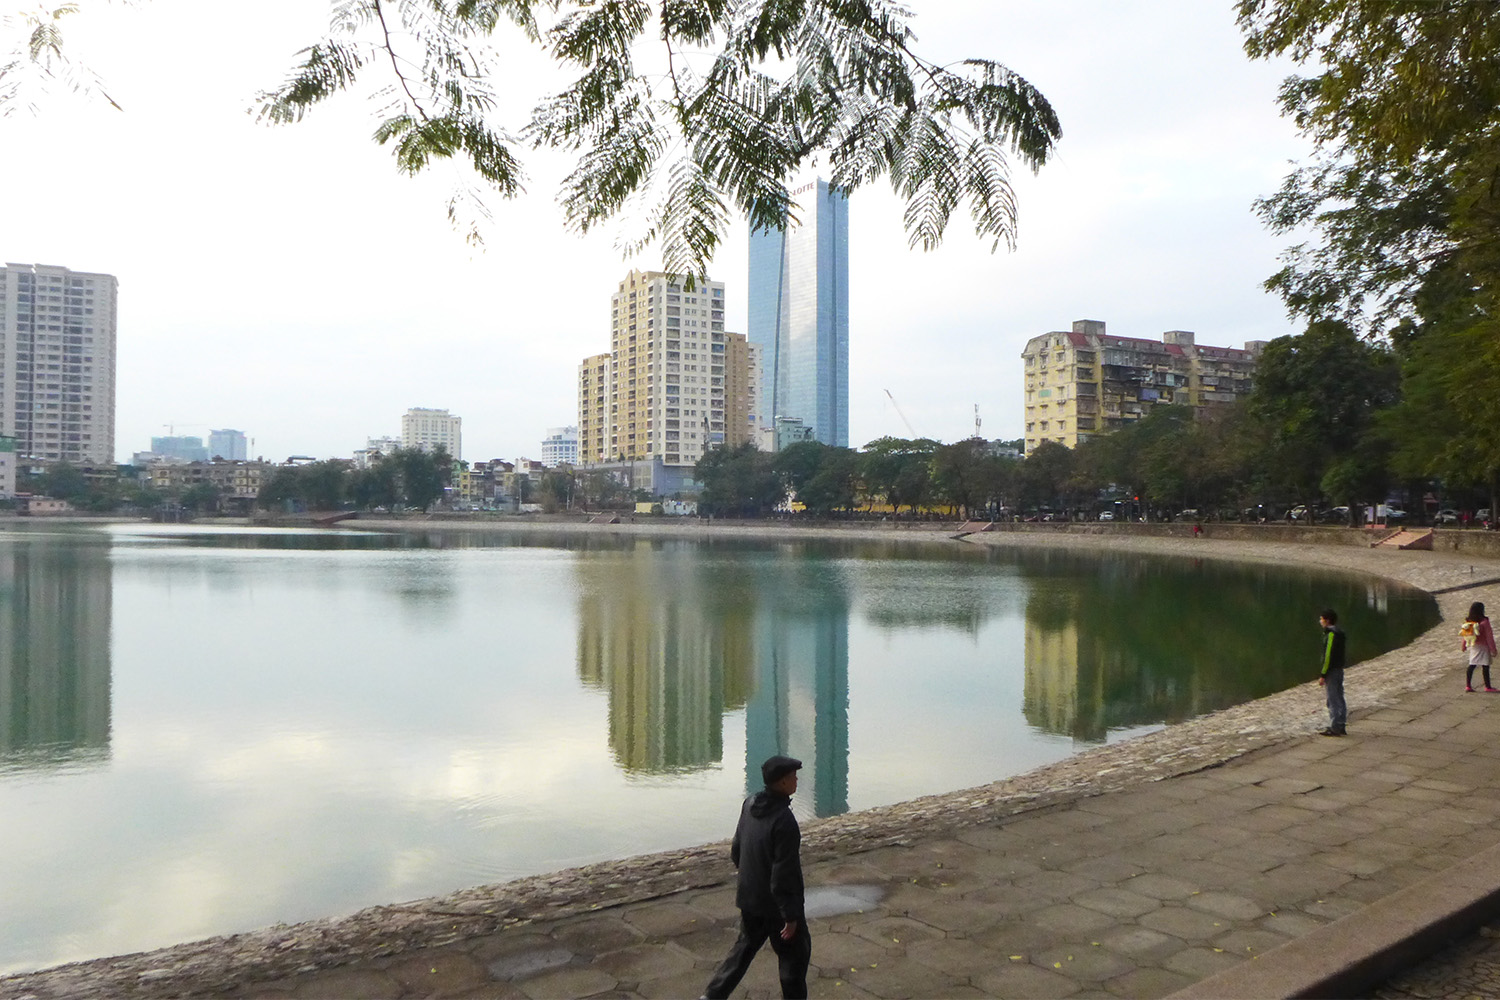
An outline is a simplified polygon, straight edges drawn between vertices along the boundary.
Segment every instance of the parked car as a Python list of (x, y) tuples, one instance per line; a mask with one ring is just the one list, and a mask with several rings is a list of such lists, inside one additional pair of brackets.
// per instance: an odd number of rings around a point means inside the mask
[(1195, 520), (1200, 518), (1200, 514), (1199, 510), (1190, 508), (1181, 511), (1176, 515), (1176, 519), (1181, 520)]
[(1337, 506), (1326, 510), (1319, 513), (1318, 519), (1321, 523), (1336, 524), (1346, 524), (1349, 519), (1349, 507), (1345, 506)]
[(1451, 509), (1440, 509), (1436, 514), (1434, 524), (1457, 524), (1461, 521), (1458, 511)]
[(1113, 511), (1101, 511), (1098, 516), (1098, 520), (1102, 522), (1112, 522), (1115, 518)]

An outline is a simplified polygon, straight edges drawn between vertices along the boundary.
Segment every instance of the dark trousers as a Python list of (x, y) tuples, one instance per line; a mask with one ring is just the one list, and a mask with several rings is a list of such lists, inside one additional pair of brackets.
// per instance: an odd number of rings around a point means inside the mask
[(769, 940), (778, 958), (782, 996), (788, 1000), (804, 1000), (808, 995), (807, 977), (811, 956), (811, 939), (805, 921), (799, 922), (796, 934), (790, 941), (781, 940), (780, 933), (785, 921), (778, 915), (763, 915), (742, 911), (738, 938), (706, 987), (704, 995), (711, 1000), (725, 1000), (738, 985), (761, 947)]
[(1490, 664), (1487, 663), (1483, 664), (1470, 664), (1467, 669), (1466, 682), (1466, 686), (1472, 687), (1472, 682), (1474, 671), (1476, 666), (1480, 666), (1483, 672), (1483, 683), (1486, 688), (1491, 688), (1491, 683)]
[(1326, 699), (1330, 720), (1330, 728), (1340, 732), (1346, 728), (1347, 710), (1344, 692), (1344, 671), (1341, 667), (1328, 670), (1325, 676)]

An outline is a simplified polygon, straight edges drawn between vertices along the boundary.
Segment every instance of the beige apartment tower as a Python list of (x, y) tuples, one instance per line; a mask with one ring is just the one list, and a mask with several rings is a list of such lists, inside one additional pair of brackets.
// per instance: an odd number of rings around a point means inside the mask
[(462, 456), (461, 439), (461, 417), (451, 415), (447, 409), (411, 408), (401, 417), (401, 445), (403, 449), (432, 452), (443, 448), (454, 461), (460, 460)]
[(1030, 339), (1023, 352), (1025, 403), (1025, 447), (1028, 454), (1043, 442), (1054, 441), (1071, 448), (1094, 435), (1110, 433), (1142, 417), (1157, 404), (1189, 405), (1198, 410), (1232, 404), (1250, 392), (1255, 365), (1266, 342), (1248, 342), (1243, 350), (1196, 345), (1194, 332), (1168, 330), (1160, 341), (1108, 335), (1104, 321), (1082, 320), (1073, 323), (1071, 332), (1053, 332)]
[(91, 466), (114, 465), (117, 279), (113, 275), (73, 271), (59, 266), (8, 263), (0, 268), (0, 435), (13, 438), (17, 460), (37, 460)]
[(744, 336), (724, 331), (724, 284), (712, 281), (689, 282), (670, 274), (632, 270), (611, 297), (611, 351), (586, 358), (578, 369), (580, 463), (649, 462), (664, 468), (665, 483), (679, 483), (709, 448), (748, 440), (749, 380)]

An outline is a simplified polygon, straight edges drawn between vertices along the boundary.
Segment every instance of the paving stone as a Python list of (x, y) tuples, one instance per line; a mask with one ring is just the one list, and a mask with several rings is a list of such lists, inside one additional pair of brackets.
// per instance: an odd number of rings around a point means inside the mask
[(1274, 854), (1264, 853), (1251, 847), (1241, 847), (1222, 850), (1207, 856), (1204, 860), (1222, 866), (1248, 873), (1257, 873), (1264, 872), (1283, 865), (1286, 861), (1285, 857)]
[(1132, 918), (1159, 908), (1162, 904), (1161, 900), (1122, 888), (1104, 888), (1077, 895), (1073, 900), (1077, 904), (1117, 918)]
[(1151, 963), (1183, 949), (1183, 939), (1131, 924), (1127, 924), (1101, 932), (1099, 939), (1100, 946), (1129, 957), (1140, 963)]
[(523, 993), (533, 1000), (553, 1000), (560, 997), (589, 997), (615, 988), (617, 979), (597, 969), (569, 967), (548, 972), (517, 984)]
[(1195, 883), (1168, 875), (1151, 872), (1147, 872), (1122, 883), (1122, 887), (1132, 892), (1161, 900), (1183, 899), (1199, 889)]
[(1100, 882), (1077, 874), (1059, 871), (1044, 871), (1017, 880), (1016, 884), (1019, 888), (1031, 891), (1054, 900), (1068, 899), (1080, 893), (1099, 888)]
[[(881, 935), (865, 934), (869, 927), (861, 927), (854, 933), (814, 938), (813, 962), (821, 969), (835, 971), (867, 967), (890, 959), (904, 950), (904, 943), (898, 943), (899, 934)], [(910, 922), (903, 922), (899, 929), (910, 934), (912, 940), (920, 940), (921, 931)], [(929, 929), (925, 932), (930, 936), (933, 932)]]
[(1144, 915), (1138, 920), (1139, 924), (1149, 929), (1190, 941), (1204, 941), (1222, 934), (1226, 929), (1223, 921), (1208, 913), (1179, 906), (1168, 906)]
[(570, 950), (549, 943), (545, 946), (525, 951), (517, 951), (499, 956), (488, 963), (487, 974), (492, 980), (522, 980), (539, 974), (545, 971), (562, 967), (571, 963), (576, 956)]
[(965, 900), (977, 902), (990, 908), (999, 916), (1006, 919), (1030, 913), (1056, 903), (1056, 898), (1051, 895), (1011, 885), (1002, 884), (981, 889), (971, 890), (963, 895)]
[(618, 980), (640, 981), (679, 975), (693, 969), (693, 959), (689, 954), (655, 942), (639, 944), (600, 955), (592, 962), (592, 967), (613, 976)]
[(913, 943), (907, 950), (907, 956), (913, 960), (945, 974), (967, 979), (968, 970), (988, 968), (1009, 960), (1007, 957), (973, 940), (932, 939)]
[(490, 979), (484, 964), (463, 952), (430, 950), (402, 957), (384, 970), (410, 991), (422, 996), (455, 994), (478, 988)]
[(707, 927), (700, 931), (677, 936), (672, 939), (675, 945), (696, 958), (718, 962), (725, 956), (738, 935), (737, 927), (729, 924)]
[(1114, 919), (1097, 911), (1073, 904), (1059, 904), (1038, 911), (1029, 918), (1039, 927), (1065, 937), (1080, 937), (1091, 936), (1114, 924)]
[(1210, 891), (1191, 896), (1185, 902), (1185, 906), (1232, 920), (1253, 920), (1265, 915), (1267, 911), (1252, 899), (1229, 893)]
[(917, 941), (946, 936), (943, 930), (913, 918), (887, 915), (882, 915), (875, 918), (850, 927), (849, 934), (859, 937), (884, 949), (898, 948)]
[(1225, 953), (1246, 957), (1262, 954), (1288, 942), (1290, 937), (1264, 930), (1237, 929), (1211, 941), (1211, 946), (1223, 949)]
[(1201, 977), (1188, 976), (1158, 968), (1142, 968), (1108, 981), (1104, 984), (1110, 995), (1128, 1000), (1164, 997), (1187, 987)]
[(1272, 803), (1253, 810), (1238, 821), (1244, 830), (1270, 832), (1280, 831), (1290, 826), (1309, 821), (1313, 816), (1309, 811), (1280, 803)]
[(482, 937), (472, 943), (468, 950), (478, 961), (486, 963), (501, 957), (552, 948), (554, 944), (550, 937), (540, 932), (526, 930), (516, 931), (515, 930)]
[(1024, 958), (1034, 952), (1053, 945), (1059, 940), (1058, 933), (1038, 926), (1028, 920), (1012, 920), (971, 936), (971, 940), (1007, 959), (1017, 955)]
[(1355, 876), (1370, 876), (1382, 871), (1390, 865), (1382, 859), (1367, 856), (1354, 851), (1333, 851), (1314, 855), (1310, 860), (1317, 864), (1323, 865)]
[(1085, 877), (1104, 885), (1122, 881), (1133, 877), (1145, 871), (1140, 866), (1117, 854), (1111, 854), (1099, 857), (1084, 858), (1063, 865), (1061, 870)]
[(683, 904), (659, 901), (627, 908), (621, 911), (622, 918), (636, 930), (649, 937), (671, 937), (700, 930), (714, 921), (706, 919), (698, 909)]
[(640, 942), (644, 937), (639, 931), (627, 924), (621, 916), (617, 915), (593, 917), (563, 922), (552, 931), (554, 941), (584, 957), (590, 957)]
[(1233, 967), (1246, 960), (1243, 956), (1233, 955), (1223, 951), (1205, 947), (1187, 948), (1167, 959), (1162, 965), (1165, 969), (1198, 979), (1206, 978)]
[[(971, 983), (992, 997), (1056, 998), (1068, 997), (1080, 991), (1080, 984), (1050, 969), (1043, 969), (1024, 962), (1009, 962), (991, 969), (978, 971), (971, 977)], [(936, 996), (931, 992), (911, 994), (917, 996)]]
[(1114, 952), (1104, 949), (1101, 945), (1076, 943), (1042, 951), (1032, 957), (1032, 963), (1044, 968), (1050, 968), (1072, 979), (1097, 983), (1123, 975), (1133, 968), (1133, 964)]
[(901, 998), (932, 996), (937, 997), (946, 996), (957, 986), (968, 981), (967, 973), (954, 975), (944, 970), (937, 970), (918, 962), (909, 961), (900, 963), (891, 963), (883, 968), (866, 969), (849, 975), (847, 980), (878, 997), (894, 1000)]
[(1327, 922), (1300, 912), (1284, 912), (1278, 911), (1268, 915), (1259, 922), (1259, 926), (1273, 933), (1289, 938), (1296, 938), (1312, 932)]
[(909, 917), (924, 924), (948, 933), (967, 935), (1005, 920), (1009, 914), (980, 900), (966, 899), (945, 899), (931, 906), (910, 908), (907, 912)]

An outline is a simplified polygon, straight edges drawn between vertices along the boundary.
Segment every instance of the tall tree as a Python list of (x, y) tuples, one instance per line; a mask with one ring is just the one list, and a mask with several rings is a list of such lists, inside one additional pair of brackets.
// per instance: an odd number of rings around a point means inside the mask
[(868, 443), (860, 454), (861, 471), (866, 487), (872, 494), (881, 495), (898, 515), (903, 504), (913, 510), (927, 500), (931, 486), (933, 457), (942, 445), (933, 439), (901, 439), (887, 436)]
[[(1312, 323), (1302, 335), (1278, 338), (1267, 345), (1257, 366), (1255, 386), (1247, 402), (1250, 412), (1268, 425), (1274, 451), (1268, 458), (1291, 498), (1310, 501), (1321, 496), (1323, 479), (1338, 462), (1378, 459), (1381, 452), (1367, 443), (1366, 438), (1376, 430), (1376, 414), (1396, 403), (1399, 391), (1399, 373), (1395, 356), (1386, 347), (1361, 340), (1346, 323), (1332, 320)], [(1380, 477), (1381, 469), (1343, 469), (1334, 481), (1346, 489), (1351, 483)]]

